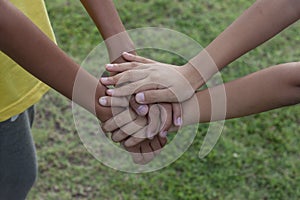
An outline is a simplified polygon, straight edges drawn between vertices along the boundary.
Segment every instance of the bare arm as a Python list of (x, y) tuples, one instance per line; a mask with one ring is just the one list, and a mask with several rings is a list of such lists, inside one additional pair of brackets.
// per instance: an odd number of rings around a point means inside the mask
[[(148, 64), (144, 62), (145, 58), (123, 54), (126, 59), (132, 61), (132, 64), (121, 64), (111, 67), (110, 71), (124, 72), (101, 82), (106, 85), (113, 84), (120, 80), (129, 82), (114, 90), (112, 95), (117, 96), (125, 96), (130, 94), (134, 91), (139, 92), (142, 100), (136, 99), (140, 103), (145, 104), (161, 102), (182, 102), (193, 96), (195, 90), (200, 87), (218, 71), (237, 58), (271, 38), (284, 29), (296, 21), (300, 18), (300, 0), (258, 0), (247, 10), (209, 45), (195, 57), (190, 60), (187, 64), (181, 67), (155, 62)], [(135, 70), (127, 70), (136, 66)], [(136, 77), (133, 81), (131, 77)], [(136, 67), (138, 64), (141, 67)], [(128, 80), (130, 76), (131, 80)]]
[[(101, 120), (105, 120), (110, 117), (105, 115), (110, 113), (110, 109), (103, 108), (96, 103), (99, 96), (106, 94), (105, 93), (105, 87), (101, 85), (97, 79), (82, 69), (61, 50), (44, 34), (21, 12), (6, 0), (0, 0), (0, 49), (29, 72), (59, 92), (68, 98), (72, 100), (73, 88), (74, 84), (79, 71), (80, 69), (80, 77), (85, 83), (81, 85), (82, 93), (82, 97), (90, 97), (88, 98), (83, 98), (73, 99), (74, 101), (95, 114), (95, 107), (99, 117)], [(96, 90), (92, 91), (88, 88), (97, 88)], [(95, 99), (95, 93), (97, 91), (96, 97)]]
[[(287, 27), (300, 19), (300, 0), (258, 0), (239, 17), (214, 40), (206, 47), (206, 51), (193, 58), (190, 62), (199, 72), (203, 74), (205, 80), (209, 79), (212, 75), (239, 57), (273, 37)], [(198, 81), (194, 80), (199, 84), (195, 87), (198, 88), (203, 84), (203, 80), (199, 82), (199, 76)], [(209, 59), (211, 58), (213, 62)]]
[(112, 0), (81, 0), (81, 2), (93, 20), (102, 36), (106, 43), (110, 57), (111, 62), (115, 61), (118, 62), (124, 61), (121, 56), (122, 52), (129, 52), (134, 53), (134, 45), (130, 38), (126, 32), (126, 31), (115, 7)]
[[(71, 59), (61, 50), (45, 35), (22, 13), (6, 0), (0, 0), (0, 50), (10, 57), (26, 70), (68, 98), (72, 100), (96, 115), (99, 120), (106, 121), (112, 117), (111, 108), (99, 106), (98, 99), (105, 94), (105, 87), (100, 84), (98, 80), (83, 69)], [(127, 151), (134, 152), (133, 158), (136, 163), (145, 164), (154, 158), (154, 151), (161, 149), (166, 143), (166, 138), (157, 137), (152, 140), (145, 140), (142, 143), (130, 148), (126, 148)], [(73, 89), (75, 85), (76, 90)]]
[[(225, 84), (226, 85), (220, 85), (213, 88), (197, 92), (195, 96), (181, 105), (183, 105), (183, 118), (185, 124), (191, 124), (201, 122), (215, 121), (224, 119), (222, 113), (222, 107), (219, 107), (212, 118), (211, 106), (226, 106), (226, 119), (236, 118), (258, 113), (281, 107), (300, 103), (300, 83), (299, 79), (300, 69), (300, 62), (296, 62), (292, 63), (288, 63), (275, 66), (259, 71), (241, 78)], [(200, 109), (200, 118), (193, 116), (193, 111), (195, 107), (195, 103), (197, 103)], [(224, 88), (225, 86), (226, 97), (224, 103)]]

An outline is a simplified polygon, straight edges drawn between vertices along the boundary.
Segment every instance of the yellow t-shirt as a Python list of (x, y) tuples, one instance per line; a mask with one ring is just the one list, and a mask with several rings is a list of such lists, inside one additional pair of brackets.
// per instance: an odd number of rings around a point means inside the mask
[[(49, 87), (37, 79), (27, 72), (8, 57), (0, 51), (0, 122), (8, 119), (11, 117), (23, 112), (29, 107), (39, 101), (42, 96), (49, 90)], [(10, 2), (16, 6), (20, 10), (29, 18), (51, 39), (55, 42), (55, 38), (50, 23), (44, 2), (43, 0), (10, 0)]]

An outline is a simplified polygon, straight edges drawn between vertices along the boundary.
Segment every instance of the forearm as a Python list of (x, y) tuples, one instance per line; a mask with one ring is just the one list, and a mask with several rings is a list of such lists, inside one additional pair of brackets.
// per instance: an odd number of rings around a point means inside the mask
[[(298, 76), (300, 72), (300, 62), (295, 63), (289, 63), (271, 67), (249, 75), (231, 82), (225, 84), (223, 88), (222, 84), (213, 88), (200, 91), (192, 98), (194, 99), (183, 103), (183, 120), (184, 118), (187, 124), (220, 120), (224, 117), (224, 110), (222, 106), (226, 106), (226, 119), (236, 118), (258, 113), (285, 106), (296, 104), (300, 102), (300, 82)], [(194, 119), (195, 117), (191, 115), (193, 108), (195, 108), (195, 103), (197, 103), (200, 109), (200, 118)], [(221, 106), (220, 109), (216, 109), (213, 118), (211, 109), (213, 105), (215, 107)], [(226, 98), (224, 103), (224, 101), (224, 88), (225, 86)]]
[[(99, 113), (101, 109), (95, 102), (95, 100), (105, 93), (105, 87), (99, 84), (98, 80), (82, 69), (80, 71), (80, 81), (85, 80), (84, 84), (78, 84), (78, 74), (80, 67), (73, 61), (49, 39), (25, 16), (11, 4), (7, 1), (0, 0), (0, 47), (2, 51), (14, 60), (26, 70), (68, 98), (73, 100), (95, 114), (95, 106)], [(73, 90), (76, 79), (77, 79), (77, 86), (82, 88), (82, 97), (87, 97), (85, 98), (75, 97), (78, 99), (73, 99)], [(96, 90), (92, 91), (88, 88), (98, 88), (97, 93), (98, 97), (95, 97)]]
[(115, 7), (112, 0), (81, 0), (81, 2), (93, 20), (107, 45), (111, 61), (115, 60), (121, 56), (122, 52), (134, 52), (134, 45), (132, 41), (126, 31)]
[[(198, 70), (198, 71), (206, 76), (205, 80), (209, 79), (216, 72), (247, 52), (258, 46), (274, 36), (287, 27), (298, 20), (300, 17), (300, 0), (258, 0), (248, 9), (223, 32), (205, 48), (206, 52), (202, 52), (190, 61)], [(211, 57), (212, 61), (209, 61)]]

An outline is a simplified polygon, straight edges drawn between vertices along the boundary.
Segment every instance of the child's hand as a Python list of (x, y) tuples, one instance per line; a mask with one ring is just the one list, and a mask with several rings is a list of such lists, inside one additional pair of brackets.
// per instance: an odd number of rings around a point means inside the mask
[(182, 102), (190, 98), (194, 94), (196, 89), (195, 85), (199, 85), (200, 84), (195, 82), (201, 82), (203, 79), (195, 80), (191, 80), (191, 77), (195, 77), (194, 75), (196, 72), (188, 65), (181, 67), (161, 63), (135, 55), (124, 53), (123, 55), (125, 59), (131, 62), (120, 64), (111, 64), (107, 65), (107, 70), (111, 72), (123, 72), (111, 77), (100, 78), (103, 85), (115, 85), (117, 88), (107, 90), (107, 95), (120, 97), (127, 96), (137, 93), (136, 97), (136, 101), (141, 104), (147, 104), (161, 102)]
[[(159, 119), (152, 119), (160, 115), (160, 111), (156, 106), (152, 105), (154, 107), (150, 109), (149, 117), (150, 121), (148, 124), (148, 119), (145, 117), (137, 116), (132, 109), (127, 109), (102, 124), (104, 131), (108, 132), (112, 132), (111, 139), (115, 142), (120, 142), (124, 147), (128, 151), (133, 152), (132, 155), (134, 162), (141, 164), (145, 164), (151, 161), (160, 151), (167, 142), (166, 136), (166, 132), (164, 132), (159, 135), (157, 133), (158, 130), (163, 129), (169, 129), (171, 125), (171, 116), (167, 116), (166, 123), (162, 125)], [(150, 130), (152, 135), (153, 134), (152, 138), (150, 139), (147, 138), (147, 134)], [(155, 132), (154, 135), (152, 132)]]
[[(115, 131), (112, 138), (115, 142), (119, 142), (124, 139), (129, 138), (125, 145), (132, 146), (143, 141), (145, 137), (146, 138), (150, 139), (154, 137), (158, 133), (165, 137), (168, 131), (172, 125), (172, 117), (174, 126), (180, 127), (182, 124), (181, 109), (179, 104), (175, 103), (171, 104), (167, 103), (155, 104), (149, 105), (150, 109), (149, 114), (146, 106), (141, 112), (145, 113), (142, 115), (136, 112), (140, 116), (136, 116), (135, 111), (137, 111), (140, 106), (144, 107), (146, 105), (140, 105), (136, 104), (135, 100), (131, 98), (130, 103), (131, 106), (129, 110), (128, 107), (129, 103), (126, 97), (118, 98), (120, 97), (101, 97), (100, 103), (105, 106), (114, 106), (115, 113), (115, 117), (107, 121), (103, 125), (103, 127), (106, 131), (111, 132), (118, 128), (122, 127), (122, 131)], [(116, 110), (121, 108), (125, 109), (127, 109), (126, 112), (120, 113)], [(104, 105), (102, 101), (106, 101)], [(129, 135), (134, 136), (128, 138)], [(142, 117), (146, 115), (147, 113), (147, 117)], [(132, 108), (133, 105), (136, 108)]]
[(135, 163), (138, 164), (144, 165), (148, 163), (153, 160), (155, 156), (159, 154), (162, 148), (166, 145), (167, 141), (167, 138), (163, 137), (161, 137), (157, 135), (151, 140), (147, 139), (140, 143), (132, 147), (128, 147), (124, 146), (125, 150), (126, 150), (131, 153), (132, 158)]
[(130, 147), (142, 142), (147, 139), (152, 139), (158, 134), (163, 137), (166, 137), (167, 132), (172, 125), (172, 115), (171, 111), (172, 111), (171, 107), (167, 104), (163, 105), (150, 105), (150, 111), (147, 117), (137, 116), (134, 111), (130, 108), (120, 113), (103, 123), (102, 127), (105, 132), (112, 132), (112, 140), (116, 142), (123, 142), (125, 146)]

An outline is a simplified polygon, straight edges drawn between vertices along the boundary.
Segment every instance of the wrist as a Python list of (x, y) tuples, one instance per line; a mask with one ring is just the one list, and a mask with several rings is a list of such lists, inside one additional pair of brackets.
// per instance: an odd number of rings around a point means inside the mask
[(189, 82), (192, 87), (195, 91), (199, 88), (204, 84), (204, 81), (201, 75), (195, 67), (191, 63), (187, 63), (181, 67), (181, 71), (183, 75)]
[(183, 126), (191, 125), (194, 124), (199, 123), (200, 115), (200, 110), (196, 93), (190, 98), (190, 99), (182, 103), (181, 104), (182, 116)]
[(134, 43), (132, 41), (126, 31), (123, 32), (119, 33), (105, 40), (105, 44), (106, 44), (109, 56), (111, 63), (115, 61), (119, 58), (122, 58), (122, 53), (125, 52), (129, 52), (136, 55)]
[[(194, 78), (195, 80), (199, 80), (200, 78), (198, 77), (201, 77), (201, 82), (199, 83), (194, 84), (197, 88), (197, 89), (203, 85), (206, 82), (216, 73), (219, 71), (217, 64), (216, 64), (214, 59), (212, 58), (210, 53), (205, 49), (198, 54), (198, 55), (191, 59), (189, 61), (186, 65), (191, 69), (190, 75), (196, 77), (196, 79)], [(191, 72), (194, 72), (194, 74), (191, 74)]]

